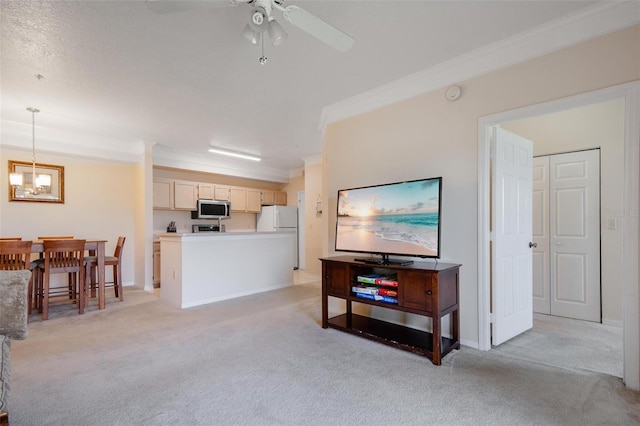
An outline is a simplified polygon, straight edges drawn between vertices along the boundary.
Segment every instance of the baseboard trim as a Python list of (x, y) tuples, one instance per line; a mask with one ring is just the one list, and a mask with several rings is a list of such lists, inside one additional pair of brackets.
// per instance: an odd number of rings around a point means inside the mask
[(621, 320), (612, 320), (602, 319), (602, 324), (605, 325), (612, 326), (620, 328), (624, 327), (623, 326), (623, 321)]

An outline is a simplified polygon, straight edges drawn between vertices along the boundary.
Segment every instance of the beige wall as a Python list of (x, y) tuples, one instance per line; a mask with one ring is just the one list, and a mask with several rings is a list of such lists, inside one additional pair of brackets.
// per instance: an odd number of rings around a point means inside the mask
[[(8, 187), (5, 180), (8, 175), (8, 160), (26, 161), (31, 163), (31, 152), (19, 151), (2, 148), (0, 152), (1, 175), (0, 204), (0, 236), (19, 236), (29, 240), (35, 239), (40, 235), (73, 235), (79, 238), (99, 238), (108, 240), (106, 247), (107, 254), (112, 254), (119, 235), (127, 237), (122, 263), (123, 281), (125, 285), (134, 283), (134, 248), (136, 243), (134, 229), (136, 213), (136, 184), (139, 180), (140, 166), (119, 164), (47, 154), (38, 154), (37, 162), (64, 166), (65, 204), (22, 202), (8, 202)], [(112, 280), (111, 268), (107, 268), (107, 279)]]
[[(623, 238), (620, 218), (614, 212), (623, 212), (623, 172), (624, 134), (624, 101), (619, 99), (551, 114), (505, 123), (500, 127), (534, 141), (534, 156), (545, 155), (595, 148), (600, 148), (601, 166), (601, 266), (602, 318), (604, 322), (621, 324), (622, 318), (622, 250)], [(609, 229), (607, 221), (611, 218), (618, 222), (616, 229)]]
[(336, 193), (337, 189), (434, 176), (443, 176), (442, 217), (442, 261), (462, 263), (460, 288), (461, 312), (461, 337), (464, 344), (478, 346), (477, 246), (478, 230), (478, 121), (480, 117), (640, 79), (640, 26), (636, 26), (461, 83), (463, 96), (455, 102), (446, 101), (443, 90), (424, 95), (333, 124), (325, 131), (324, 154), (325, 198), (328, 202), (326, 231), (322, 237), (329, 253), (334, 240)]
[(287, 206), (297, 206), (297, 198), (298, 192), (305, 190), (305, 177), (304, 174), (290, 178), (289, 183), (281, 189), (287, 193)]
[(305, 255), (306, 253), (305, 266), (305, 270), (312, 274), (321, 274), (321, 265), (319, 259), (323, 254), (323, 241), (326, 240), (324, 228), (324, 219), (327, 215), (328, 206), (323, 196), (323, 213), (320, 215), (316, 214), (316, 202), (319, 195), (322, 195), (323, 181), (323, 169), (322, 164), (319, 160), (317, 163), (305, 165), (305, 214), (306, 225), (305, 230), (306, 234)]

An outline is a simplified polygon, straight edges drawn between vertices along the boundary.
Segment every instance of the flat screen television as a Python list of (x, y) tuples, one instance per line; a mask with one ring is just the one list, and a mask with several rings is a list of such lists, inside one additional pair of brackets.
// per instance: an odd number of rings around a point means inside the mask
[(432, 178), (339, 190), (337, 198), (337, 212), (335, 250), (340, 251), (367, 253), (381, 256), (357, 259), (366, 263), (385, 264), (411, 264), (411, 259), (390, 259), (389, 255), (425, 258), (440, 258), (440, 238), (442, 177)]

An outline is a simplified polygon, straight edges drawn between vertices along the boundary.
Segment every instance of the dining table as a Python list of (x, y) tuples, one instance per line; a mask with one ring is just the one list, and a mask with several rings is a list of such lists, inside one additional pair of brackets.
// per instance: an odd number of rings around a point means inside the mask
[[(105, 247), (107, 240), (101, 239), (85, 239), (85, 250), (89, 252), (89, 255), (95, 255), (97, 260), (98, 290), (98, 303), (99, 309), (105, 309)], [(44, 251), (44, 241), (40, 240), (33, 240), (32, 245), (31, 252), (40, 254), (41, 256)]]

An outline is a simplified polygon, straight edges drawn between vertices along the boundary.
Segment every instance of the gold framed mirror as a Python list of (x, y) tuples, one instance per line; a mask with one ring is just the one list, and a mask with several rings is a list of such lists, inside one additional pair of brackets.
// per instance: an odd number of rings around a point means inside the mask
[(33, 163), (9, 160), (9, 201), (49, 202), (52, 203), (64, 203), (64, 166), (36, 163), (34, 171)]

